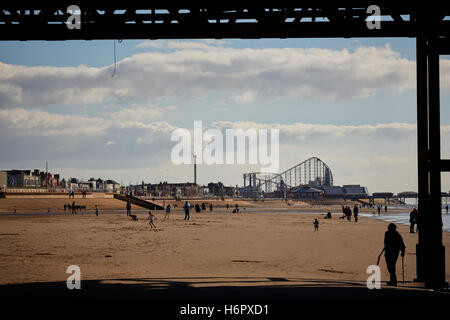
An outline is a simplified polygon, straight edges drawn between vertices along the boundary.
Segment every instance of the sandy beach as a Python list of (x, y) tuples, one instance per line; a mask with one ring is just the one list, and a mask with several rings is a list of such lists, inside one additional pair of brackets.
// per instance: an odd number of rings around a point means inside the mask
[[(327, 280), (365, 284), (367, 277), (366, 268), (376, 263), (377, 257), (383, 246), (383, 239), (388, 223), (368, 218), (360, 218), (357, 223), (339, 219), (336, 213), (331, 220), (323, 219), (322, 215), (308, 214), (306, 209), (279, 210), (267, 208), (263, 210), (237, 214), (225, 211), (200, 213), (191, 212), (190, 221), (184, 221), (184, 215), (179, 208), (171, 212), (169, 220), (164, 218), (164, 212), (155, 211), (157, 230), (151, 230), (148, 224), (146, 211), (133, 209), (140, 220), (134, 222), (126, 216), (125, 211), (109, 210), (103, 206), (98, 218), (91, 210), (76, 215), (68, 214), (33, 215), (21, 214), (0, 214), (0, 284), (65, 281), (68, 276), (65, 271), (69, 265), (79, 265), (83, 280), (142, 279), (184, 278), (194, 286), (211, 286), (215, 281), (204, 281), (206, 277), (236, 279), (224, 285), (240, 286), (246, 277), (277, 278), (297, 282)], [(405, 279), (408, 283), (398, 285), (411, 287), (416, 272), (415, 249), (418, 234), (410, 234), (407, 226), (398, 225), (398, 229), (403, 237), (407, 248), (405, 260)], [(381, 260), (382, 282), (389, 279), (384, 261)], [(450, 255), (446, 254), (447, 280), (450, 281)], [(450, 246), (450, 234), (444, 231), (444, 246)], [(319, 232), (314, 232), (313, 222), (316, 217), (320, 220)], [(402, 280), (400, 259), (397, 266), (399, 280)], [(108, 199), (121, 207), (125, 203), (112, 199)]]

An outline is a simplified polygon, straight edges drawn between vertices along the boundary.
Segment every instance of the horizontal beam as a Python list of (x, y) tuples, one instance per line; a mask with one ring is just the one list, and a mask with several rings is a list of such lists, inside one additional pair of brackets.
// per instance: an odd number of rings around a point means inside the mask
[[(73, 40), (114, 39), (233, 38), (364, 37), (414, 37), (424, 34), (445, 37), (450, 36), (450, 4), (441, 4), (437, 7), (409, 4), (405, 5), (403, 1), (380, 1), (380, 29), (372, 29), (368, 28), (367, 19), (373, 14), (366, 8), (373, 3), (366, 1), (336, 1), (334, 7), (323, 6), (320, 1), (302, 2), (300, 7), (294, 7), (286, 3), (274, 2), (278, 7), (247, 5), (245, 1), (233, 6), (234, 1), (226, 2), (217, 1), (215, 5), (192, 6), (169, 0), (165, 6), (163, 1), (154, 1), (150, 6), (134, 1), (129, 1), (117, 6), (113, 2), (89, 1), (79, 1), (80, 12), (67, 12), (68, 5), (72, 2), (60, 1), (55, 5), (41, 4), (32, 1), (29, 6), (22, 1), (5, 1), (0, 6), (0, 40)], [(80, 29), (68, 29), (67, 22), (72, 13), (80, 14)]]

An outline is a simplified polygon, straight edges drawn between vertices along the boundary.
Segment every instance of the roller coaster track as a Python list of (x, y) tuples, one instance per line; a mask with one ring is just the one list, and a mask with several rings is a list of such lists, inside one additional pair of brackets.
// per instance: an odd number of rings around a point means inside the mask
[(278, 174), (260, 172), (244, 173), (244, 186), (249, 186), (265, 192), (281, 191), (290, 189), (290, 188), (303, 185), (318, 186), (333, 186), (333, 177), (331, 169), (320, 159), (316, 157), (312, 157)]

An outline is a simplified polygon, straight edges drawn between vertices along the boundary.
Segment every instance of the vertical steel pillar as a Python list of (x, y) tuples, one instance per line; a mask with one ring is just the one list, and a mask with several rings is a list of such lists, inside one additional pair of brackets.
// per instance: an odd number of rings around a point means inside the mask
[(433, 48), (433, 38), (421, 36), (417, 37), (416, 48), (417, 90), (417, 130), (418, 152), (418, 163), (419, 219), (418, 224), (419, 234), (416, 248), (417, 270), (417, 281), (425, 282), (427, 287), (434, 288), (441, 288), (445, 286), (445, 249), (442, 244), (441, 190), (440, 171), (440, 132), (439, 58), (439, 52)]

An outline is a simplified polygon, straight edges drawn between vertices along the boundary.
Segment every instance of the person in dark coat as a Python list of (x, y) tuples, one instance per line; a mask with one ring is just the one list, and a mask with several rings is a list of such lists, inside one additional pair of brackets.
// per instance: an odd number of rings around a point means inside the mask
[(185, 212), (185, 216), (184, 220), (189, 220), (189, 216), (190, 204), (188, 201), (186, 201), (184, 206), (183, 208)]
[(418, 214), (418, 212), (416, 208), (414, 208), (410, 213), (410, 221), (409, 219), (410, 225), (410, 233), (414, 233), (414, 227), (417, 222)]
[(357, 206), (355, 204), (353, 212), (354, 216), (355, 222), (358, 222), (358, 214), (359, 210)]
[(127, 212), (127, 216), (130, 216), (131, 214), (131, 205), (130, 201), (127, 201), (126, 208)]
[(388, 231), (386, 231), (384, 241), (385, 254), (385, 258), (389, 274), (390, 274), (390, 281), (386, 284), (394, 286), (398, 285), (397, 284), (396, 269), (396, 264), (400, 251), (403, 258), (405, 254), (405, 245), (401, 236), (396, 229), (396, 225), (394, 223), (390, 223), (388, 227)]

